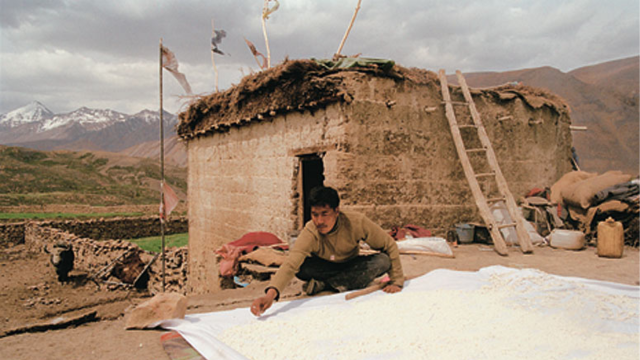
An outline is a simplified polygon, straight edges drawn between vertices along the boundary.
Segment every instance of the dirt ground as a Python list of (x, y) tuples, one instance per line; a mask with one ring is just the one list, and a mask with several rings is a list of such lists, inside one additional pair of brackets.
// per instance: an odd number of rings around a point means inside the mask
[[(123, 290), (113, 291), (102, 290), (82, 273), (72, 270), (70, 282), (63, 284), (57, 282), (54, 271), (45, 255), (27, 254), (22, 246), (0, 251), (0, 305), (0, 347), (3, 359), (169, 359), (161, 346), (160, 337), (166, 330), (124, 330), (127, 309), (145, 300), (145, 294)], [(455, 259), (416, 255), (401, 255), (406, 276), (420, 275), (439, 268), (473, 271), (489, 265), (501, 265), (517, 268), (536, 268), (552, 274), (581, 277), (633, 285), (640, 285), (640, 254), (637, 248), (626, 247), (623, 259), (598, 258), (593, 247), (578, 251), (571, 251), (542, 247), (536, 248), (533, 255), (524, 255), (516, 248), (511, 248), (507, 257), (498, 256), (489, 246), (470, 244), (454, 248)], [(248, 307), (252, 300), (261, 294), (266, 283), (254, 282), (245, 288), (225, 290), (215, 294), (190, 296), (188, 313), (200, 313), (227, 310), (240, 307)], [(95, 314), (96, 319), (77, 326), (54, 330), (39, 329), (31, 325), (46, 323), (59, 316), (70, 317)], [(282, 296), (282, 301), (303, 297), (300, 281), (294, 280)], [(30, 326), (32, 331), (24, 332)]]

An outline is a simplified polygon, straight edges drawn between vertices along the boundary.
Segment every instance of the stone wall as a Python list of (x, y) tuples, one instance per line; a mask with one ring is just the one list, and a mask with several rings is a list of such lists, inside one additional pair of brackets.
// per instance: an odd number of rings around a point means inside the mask
[[(93, 219), (84, 221), (69, 220), (65, 221), (45, 221), (40, 223), (44, 226), (48, 226), (60, 229), (74, 234), (80, 237), (90, 238), (95, 240), (116, 239), (133, 239), (160, 235), (161, 228), (159, 220), (157, 216), (151, 216), (149, 217), (122, 217)], [(188, 221), (186, 217), (171, 218), (165, 225), (165, 234), (169, 234), (184, 233), (188, 232)]]
[(0, 224), (0, 248), (11, 247), (15, 245), (24, 243), (25, 222), (18, 222), (14, 223), (4, 223)]
[[(41, 223), (31, 222), (26, 225), (24, 233), (24, 241), (26, 249), (31, 252), (42, 252), (46, 249), (50, 251), (54, 244), (58, 242), (63, 242), (71, 244), (75, 255), (74, 269), (86, 272), (88, 276), (97, 276), (102, 270), (107, 269), (104, 276), (99, 276), (96, 280), (110, 280), (109, 272), (110, 266), (123, 257), (133, 252), (138, 253), (143, 263), (147, 264), (155, 258), (156, 260), (150, 267), (150, 275), (147, 287), (152, 294), (162, 291), (162, 261), (160, 256), (156, 258), (156, 254), (142, 250), (135, 244), (122, 240), (97, 240), (81, 237), (63, 230), (51, 227)], [(186, 293), (187, 271), (187, 248), (170, 248), (165, 251), (165, 290), (177, 292)]]
[[(114, 239), (131, 239), (155, 236), (160, 235), (161, 228), (158, 217), (148, 216), (150, 217), (121, 217), (93, 219), (84, 221), (74, 220), (67, 220), (37, 221), (40, 226), (60, 229), (81, 237), (97, 240)], [(0, 224), (0, 247), (8, 247), (25, 242), (24, 228), (26, 223), (22, 222), (20, 223), (10, 223)], [(184, 233), (188, 232), (188, 219), (185, 217), (174, 217), (167, 222), (165, 228), (165, 234), (169, 235), (179, 233)]]
[[(188, 250), (185, 246), (181, 248), (174, 248), (166, 250), (165, 271), (165, 292), (175, 292), (185, 294), (189, 293), (188, 286)], [(162, 261), (159, 256), (149, 269), (150, 275), (150, 280), (148, 285), (148, 289), (153, 295), (162, 292)]]
[(70, 243), (73, 247), (75, 258), (74, 265), (74, 269), (90, 272), (96, 271), (101, 268), (107, 265), (127, 251), (139, 249), (138, 245), (122, 240), (109, 240), (97, 241), (93, 239), (85, 238), (76, 235), (63, 230), (51, 227), (41, 223), (28, 223), (25, 229), (25, 246), (29, 252), (42, 252), (45, 247), (50, 250), (56, 242), (63, 242)]
[[(158, 204), (149, 205), (120, 205), (98, 206), (79, 204), (43, 204), (41, 205), (26, 205), (4, 206), (0, 206), (0, 212), (7, 213), (62, 213), (85, 214), (124, 213), (158, 214)], [(186, 211), (186, 202), (181, 200), (173, 211), (173, 214), (182, 213)]]

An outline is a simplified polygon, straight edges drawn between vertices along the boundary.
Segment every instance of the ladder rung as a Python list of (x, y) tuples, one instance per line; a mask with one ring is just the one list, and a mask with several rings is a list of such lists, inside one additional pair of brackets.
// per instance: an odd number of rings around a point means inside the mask
[(498, 225), (498, 229), (500, 229), (510, 227), (514, 227), (518, 224), (514, 223), (510, 223), (508, 224)]
[(476, 125), (470, 124), (467, 124), (463, 125), (458, 125), (459, 128), (476, 128)]
[(471, 149), (466, 149), (466, 152), (470, 153), (475, 152), (482, 152), (487, 151), (486, 148), (475, 148)]
[(499, 197), (495, 198), (490, 198), (486, 200), (488, 204), (489, 203), (494, 203), (496, 202), (505, 200), (505, 198), (503, 197)]
[(495, 172), (490, 172), (492, 173), (484, 173), (476, 174), (475, 177), (477, 178), (482, 177), (486, 177), (495, 176)]

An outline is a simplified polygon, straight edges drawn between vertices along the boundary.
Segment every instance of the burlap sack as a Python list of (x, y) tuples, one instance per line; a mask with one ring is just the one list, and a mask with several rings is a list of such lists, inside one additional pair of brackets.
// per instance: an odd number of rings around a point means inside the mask
[(600, 191), (614, 185), (627, 182), (633, 179), (631, 175), (624, 174), (620, 171), (609, 171), (601, 175), (583, 180), (566, 187), (561, 192), (564, 203), (569, 205), (578, 206), (584, 209), (589, 208), (595, 194)]
[(551, 187), (550, 192), (550, 202), (557, 204), (563, 204), (562, 191), (569, 186), (581, 181), (598, 176), (596, 173), (590, 173), (582, 171), (573, 171), (564, 175)]

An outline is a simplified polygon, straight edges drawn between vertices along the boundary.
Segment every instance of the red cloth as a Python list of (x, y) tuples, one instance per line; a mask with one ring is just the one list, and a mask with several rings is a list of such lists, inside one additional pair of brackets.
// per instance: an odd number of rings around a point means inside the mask
[(547, 188), (539, 188), (533, 187), (525, 196), (525, 198), (529, 197), (533, 197), (535, 196), (544, 198), (548, 200), (550, 199), (550, 190)]
[(414, 238), (427, 237), (431, 237), (432, 233), (428, 230), (412, 224), (408, 224), (401, 228), (393, 227), (389, 234), (391, 236), (396, 240), (401, 240), (405, 238), (409, 235)]
[(163, 192), (163, 199), (164, 201), (160, 203), (160, 216), (161, 220), (165, 220), (168, 216), (175, 208), (179, 204), (179, 199), (171, 187), (165, 182), (162, 184)]
[(220, 276), (232, 276), (237, 273), (238, 263), (238, 258), (244, 254), (251, 252), (261, 246), (279, 245), (273, 247), (284, 250), (288, 249), (288, 244), (285, 243), (273, 234), (266, 232), (252, 232), (244, 235), (239, 239), (224, 245), (214, 252), (222, 257), (222, 259), (219, 263), (220, 271)]

